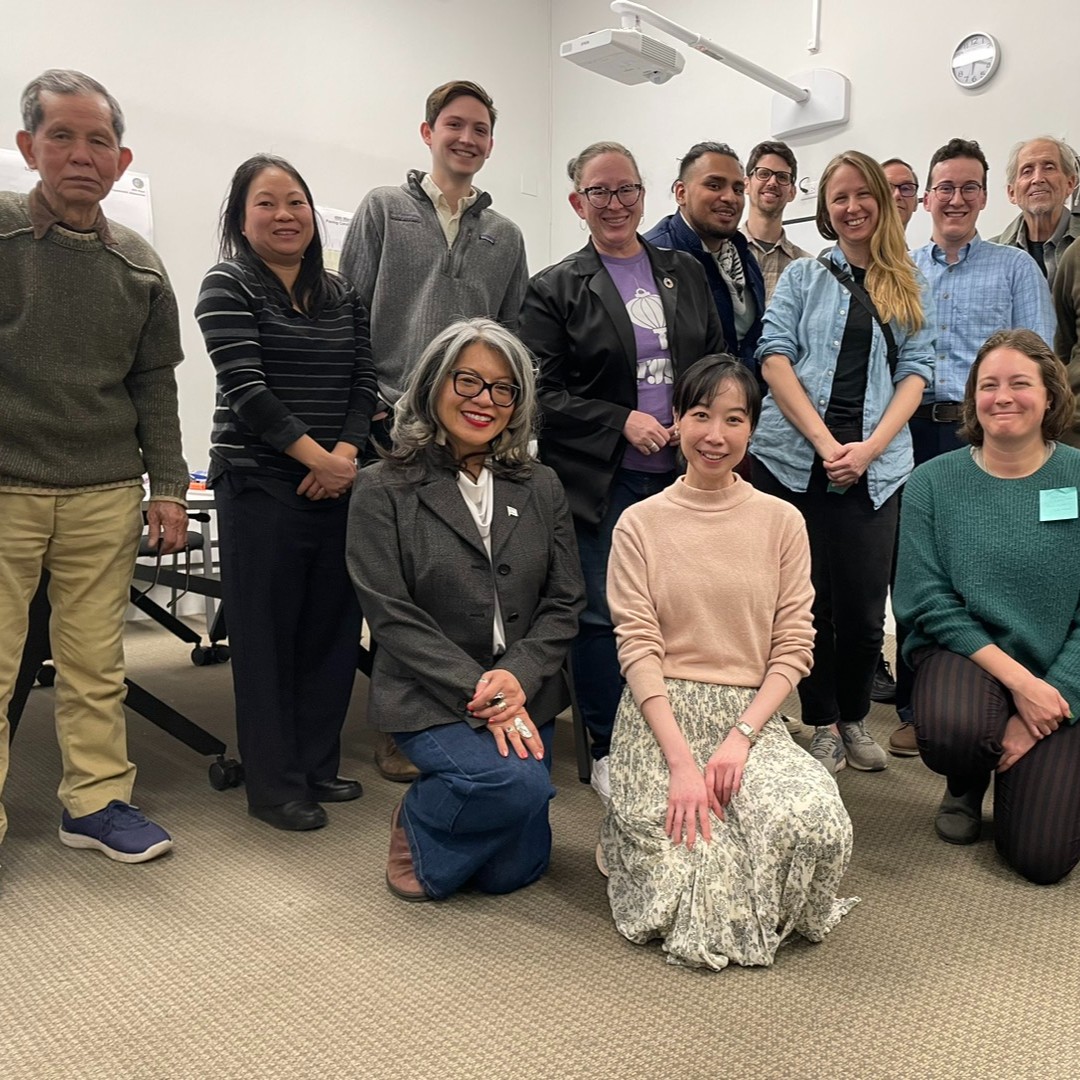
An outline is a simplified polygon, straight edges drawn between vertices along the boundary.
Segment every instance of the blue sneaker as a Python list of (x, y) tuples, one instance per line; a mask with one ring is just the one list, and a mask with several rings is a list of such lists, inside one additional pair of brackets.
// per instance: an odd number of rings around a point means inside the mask
[(99, 850), (109, 858), (120, 862), (135, 863), (149, 861), (168, 851), (174, 845), (170, 835), (140, 812), (138, 808), (118, 800), (112, 800), (104, 809), (88, 815), (73, 818), (64, 810), (58, 836), (64, 845), (74, 848)]

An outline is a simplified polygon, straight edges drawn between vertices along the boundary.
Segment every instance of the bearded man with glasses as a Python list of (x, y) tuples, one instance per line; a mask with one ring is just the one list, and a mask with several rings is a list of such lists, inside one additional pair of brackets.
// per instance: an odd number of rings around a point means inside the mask
[(788, 240), (783, 225), (783, 213), (796, 196), (797, 163), (795, 155), (785, 142), (772, 140), (759, 143), (750, 153), (746, 170), (746, 193), (750, 208), (741, 232), (746, 238), (751, 250), (763, 273), (766, 301), (770, 299), (783, 270), (797, 258), (811, 257), (811, 253)]
[[(932, 241), (911, 253), (916, 265), (929, 283), (937, 318), (935, 375), (909, 424), (916, 466), (963, 445), (958, 435), (965, 385), (970, 369), (983, 343), (998, 330), (1030, 328), (1052, 347), (1055, 324), (1049, 288), (1036, 261), (1024, 251), (981, 240), (976, 228), (979, 215), (986, 204), (987, 159), (976, 141), (953, 138), (932, 156), (923, 203), (932, 216)], [(901, 661), (897, 666), (896, 704), (901, 724), (889, 739), (889, 750), (899, 756), (916, 756), (918, 751), (911, 719), (911, 670)], [(897, 624), (897, 655), (908, 632)]]

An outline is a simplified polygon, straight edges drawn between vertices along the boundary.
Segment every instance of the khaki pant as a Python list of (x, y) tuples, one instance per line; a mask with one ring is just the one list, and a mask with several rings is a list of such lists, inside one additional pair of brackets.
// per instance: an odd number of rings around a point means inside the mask
[[(8, 711), (27, 633), (29, 604), (45, 568), (51, 573), (48, 595), (52, 609), (50, 636), (56, 672), (55, 719), (64, 770), (57, 795), (73, 818), (98, 811), (113, 799), (130, 800), (136, 769), (127, 759), (124, 699), (126, 694), (122, 637), (130, 582), (142, 526), (140, 486), (61, 496), (26, 495), (0, 492), (0, 794), (8, 771)], [(0, 841), (6, 832), (7, 817), (0, 803)]]

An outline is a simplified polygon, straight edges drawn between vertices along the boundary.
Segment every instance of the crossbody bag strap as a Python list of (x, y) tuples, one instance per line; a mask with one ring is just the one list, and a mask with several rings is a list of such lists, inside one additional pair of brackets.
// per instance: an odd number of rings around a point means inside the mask
[(827, 268), (836, 279), (860, 304), (880, 327), (886, 342), (888, 366), (891, 374), (895, 375), (898, 362), (898, 351), (894, 335), (890, 324), (882, 320), (871, 298), (864, 288), (855, 281), (853, 277), (835, 264), (829, 257), (823, 255), (818, 257), (818, 261)]

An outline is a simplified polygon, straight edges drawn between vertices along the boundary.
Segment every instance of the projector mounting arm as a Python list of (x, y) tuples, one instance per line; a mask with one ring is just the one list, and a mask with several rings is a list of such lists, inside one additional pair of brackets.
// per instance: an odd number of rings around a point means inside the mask
[(615, 0), (610, 5), (613, 13), (620, 15), (623, 29), (639, 29), (642, 20), (700, 52), (744, 74), (796, 103), (803, 103), (809, 99), (810, 91), (791, 82), (695, 33), (640, 4), (623, 0)]

